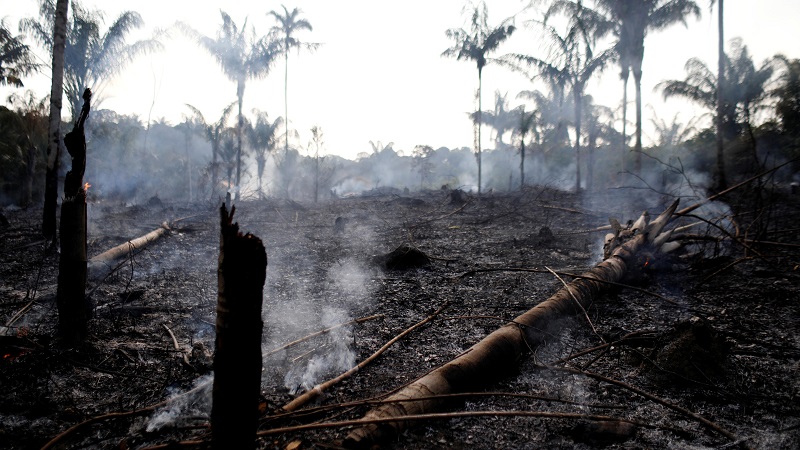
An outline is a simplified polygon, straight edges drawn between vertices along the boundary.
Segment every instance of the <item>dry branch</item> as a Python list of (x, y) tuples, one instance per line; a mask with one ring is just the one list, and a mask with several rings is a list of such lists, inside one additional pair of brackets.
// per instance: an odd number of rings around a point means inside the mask
[(738, 441), (737, 436), (722, 427), (716, 423), (711, 421), (700, 415), (680, 406), (635, 387), (627, 383), (590, 372), (568, 368), (561, 368), (547, 367), (548, 369), (570, 373), (578, 375), (584, 375), (591, 378), (621, 387), (656, 403), (660, 404), (700, 423), (707, 428), (720, 434), (733, 441)]
[(408, 401), (384, 405), (373, 409), (366, 414), (363, 420), (381, 419), (385, 422), (365, 426), (352, 431), (345, 439), (346, 446), (357, 448), (366, 448), (378, 441), (396, 434), (406, 426), (406, 422), (392, 418), (425, 414), (439, 410), (446, 403), (441, 400), (418, 401), (418, 398), (466, 391), (491, 381), (515, 368), (521, 356), (544, 342), (547, 337), (561, 325), (560, 320), (581, 312), (574, 303), (573, 296), (584, 309), (598, 296), (607, 291), (609, 285), (603, 281), (619, 282), (627, 272), (629, 264), (637, 264), (637, 253), (648, 246), (664, 228), (677, 207), (677, 200), (657, 218), (628, 240), (618, 246), (611, 256), (540, 304), (494, 332), (453, 360), (436, 369), (394, 394), (390, 399)]
[(274, 354), (280, 351), (288, 349), (315, 337), (323, 335), (341, 327), (353, 324), (358, 324), (372, 320), (385, 318), (385, 314), (376, 314), (374, 315), (368, 316), (356, 319), (329, 327), (310, 334), (298, 339), (283, 345), (268, 352), (264, 356), (266, 357)]
[[(401, 416), (394, 418), (377, 418), (365, 420), (350, 420), (334, 422), (324, 422), (275, 428), (260, 431), (256, 434), (260, 437), (322, 429), (341, 428), (360, 426), (365, 424), (376, 425), (386, 424), (393, 420), (410, 421), (443, 420), (470, 417), (530, 417), (575, 420), (586, 420), (598, 422), (626, 423), (644, 428), (661, 429), (686, 435), (686, 431), (677, 428), (653, 424), (637, 420), (603, 415), (541, 411), (527, 411), (513, 410), (511, 411), (477, 411), (421, 414)], [(207, 444), (204, 440), (188, 440), (142, 448), (142, 450), (164, 450), (185, 447), (201, 447)]]

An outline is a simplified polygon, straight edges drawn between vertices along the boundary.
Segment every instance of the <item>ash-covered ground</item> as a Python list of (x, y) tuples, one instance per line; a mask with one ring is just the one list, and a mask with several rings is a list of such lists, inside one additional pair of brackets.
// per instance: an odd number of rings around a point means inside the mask
[[(264, 241), (269, 259), (263, 307), (264, 323), (261, 431), (308, 423), (359, 419), (369, 409), (367, 405), (336, 406), (375, 398), (399, 388), (465, 351), (492, 331), (557, 292), (563, 282), (545, 270), (580, 273), (601, 261), (603, 233), (580, 232), (608, 224), (608, 218), (634, 219), (644, 206), (657, 215), (667, 204), (614, 206), (613, 194), (601, 199), (531, 187), (523, 193), (465, 195), (462, 203), (447, 191), (361, 196), (313, 204), (271, 199), (238, 202), (234, 220)], [(647, 273), (629, 282), (658, 295), (620, 288), (596, 300), (585, 313), (552, 325), (550, 342), (519, 361), (517, 372), (500, 374), (479, 392), (453, 401), (448, 411), (482, 414), (417, 423), (381, 448), (734, 448), (740, 443), (763, 449), (792, 449), (800, 447), (800, 243), (796, 224), (800, 214), (800, 198), (787, 194), (776, 199), (760, 244), (744, 242), (747, 226), (738, 220), (740, 242), (696, 239), (721, 233), (705, 224), (692, 230), (696, 244), (649, 265)], [(56, 448), (145, 448), (182, 441), (208, 442), (219, 241), (219, 205), (211, 202), (190, 205), (155, 202), (138, 206), (90, 203), (89, 254), (94, 255), (171, 222), (170, 233), (108, 271), (93, 271), (88, 286), (94, 311), (86, 343), (68, 346), (57, 337), (55, 299), (58, 257), (39, 237), (41, 210), (6, 210), (8, 225), (0, 228), (0, 357), (0, 440), (2, 448), (39, 448), (58, 437)], [(364, 369), (330, 389), (311, 406), (329, 406), (314, 413), (277, 418), (272, 413), (301, 392), (348, 369), (445, 304), (444, 312), (394, 345)], [(339, 427), (260, 436), (259, 448), (338, 448), (349, 429)], [(621, 386), (578, 374), (547, 370), (543, 366), (571, 367), (614, 379), (695, 413), (735, 435), (734, 441), (687, 416)], [(423, 251), (431, 261), (426, 267), (385, 270), (376, 258), (404, 245)], [(635, 426), (611, 426), (611, 431), (598, 430), (595, 422), (581, 419), (507, 415), (516, 411), (600, 415), (637, 422)], [(284, 350), (272, 350), (327, 327), (376, 315), (382, 316), (347, 325)], [(615, 344), (574, 357), (605, 342)]]

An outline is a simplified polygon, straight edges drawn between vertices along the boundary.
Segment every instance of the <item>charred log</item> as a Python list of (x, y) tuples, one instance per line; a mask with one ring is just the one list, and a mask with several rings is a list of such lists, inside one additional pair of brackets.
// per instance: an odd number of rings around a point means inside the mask
[(105, 270), (111, 270), (114, 261), (131, 254), (163, 236), (170, 230), (169, 224), (165, 221), (160, 227), (144, 235), (121, 244), (91, 258), (87, 264), (93, 277)]
[(86, 144), (84, 130), (84, 125), (90, 110), (91, 91), (87, 88), (83, 94), (84, 104), (72, 131), (65, 136), (64, 143), (72, 159), (72, 166), (65, 178), (60, 227), (61, 245), (57, 293), (57, 302), (59, 317), (59, 333), (65, 340), (74, 342), (85, 338), (88, 331), (88, 321), (90, 314), (90, 308), (85, 296), (87, 276), (87, 238), (86, 191), (83, 183), (86, 161)]
[(254, 448), (259, 416), (259, 400), (262, 364), (261, 341), (263, 322), (261, 318), (264, 285), (266, 277), (267, 257), (262, 240), (251, 234), (240, 234), (238, 223), (232, 223), (235, 207), (229, 213), (224, 203), (221, 208), (221, 234), (218, 273), (218, 294), (215, 351), (213, 365), (214, 370), (213, 401), (211, 414), (212, 436), (212, 449), (241, 449)]
[[(430, 413), (445, 406), (444, 400), (430, 398), (435, 396), (472, 390), (514, 370), (521, 356), (542, 344), (558, 328), (559, 320), (585, 311), (596, 297), (606, 292), (610, 285), (606, 282), (618, 282), (625, 276), (629, 264), (635, 264), (637, 254), (641, 249), (651, 247), (652, 243), (669, 221), (677, 206), (677, 200), (654, 221), (648, 224), (646, 216), (642, 218), (643, 227), (639, 233), (617, 247), (610, 257), (564, 287), (551, 297), (492, 333), (453, 360), (432, 371), (393, 394), (388, 400), (401, 402), (384, 404), (371, 410), (364, 416), (364, 420), (389, 418)], [(407, 422), (398, 421), (369, 425), (353, 430), (344, 441), (346, 448), (369, 448), (373, 443), (395, 435), (407, 426)]]

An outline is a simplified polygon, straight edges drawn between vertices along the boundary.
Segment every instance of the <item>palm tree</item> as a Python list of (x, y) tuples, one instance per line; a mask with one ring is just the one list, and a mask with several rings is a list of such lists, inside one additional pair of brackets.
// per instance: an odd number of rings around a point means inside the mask
[(33, 202), (33, 180), (35, 176), (37, 161), (42, 155), (46, 155), (48, 126), (47, 119), (47, 99), (37, 99), (32, 91), (28, 90), (24, 95), (12, 94), (8, 99), (10, 103), (16, 105), (16, 112), (20, 119), (19, 128), (22, 133), (21, 139), (24, 154), (23, 159), (25, 169), (22, 174), (22, 187), (19, 201), (23, 207), (27, 207)]
[[(730, 57), (725, 57), (722, 84), (714, 72), (701, 60), (693, 58), (686, 62), (687, 77), (683, 80), (668, 80), (658, 84), (656, 89), (662, 89), (665, 99), (674, 96), (686, 98), (697, 103), (711, 111), (716, 111), (716, 125), (722, 129), (720, 136), (728, 140), (736, 138), (743, 129), (747, 131), (752, 143), (754, 162), (758, 162), (755, 150), (755, 140), (752, 128), (752, 117), (755, 110), (762, 106), (768, 95), (767, 84), (773, 73), (772, 63), (769, 59), (756, 69), (746, 47), (740, 39), (733, 39), (731, 43)], [(715, 170), (715, 176), (711, 190), (717, 190), (725, 180), (725, 171), (718, 166)]]
[(280, 51), (285, 57), (284, 90), (285, 110), (284, 119), (287, 125), (284, 138), (285, 142), (285, 151), (288, 152), (289, 139), (288, 132), (288, 59), (289, 53), (292, 48), (305, 48), (308, 50), (314, 50), (320, 45), (315, 43), (303, 43), (294, 36), (295, 33), (303, 30), (312, 31), (312, 26), (307, 20), (298, 18), (302, 11), (295, 7), (291, 12), (282, 4), (283, 14), (274, 10), (270, 11), (268, 15), (273, 17), (278, 24), (270, 30), (281, 38), (282, 45)]
[(606, 143), (616, 143), (619, 135), (613, 127), (614, 115), (612, 109), (606, 106), (595, 104), (591, 95), (585, 95), (583, 100), (584, 108), (584, 118), (586, 125), (585, 135), (587, 152), (587, 170), (586, 185), (587, 191), (591, 192), (594, 188), (595, 151), (598, 150), (598, 141), (602, 141)]
[(648, 32), (662, 30), (676, 23), (681, 23), (687, 27), (686, 17), (693, 14), (699, 19), (701, 10), (693, 0), (595, 0), (596, 11), (583, 6), (581, 0), (556, 0), (547, 13), (562, 12), (575, 17), (580, 11), (584, 25), (592, 27), (600, 36), (611, 32), (616, 39), (615, 47), (621, 71), (620, 75), (623, 82), (622, 118), (623, 124), (623, 146), (626, 146), (627, 106), (627, 84), (631, 70), (634, 76), (636, 96), (635, 161), (635, 172), (639, 173), (641, 168), (642, 134), (642, 106), (641, 91), (642, 69), (644, 53), (644, 41)]
[(528, 73), (526, 68), (533, 68), (543, 77), (561, 89), (567, 86), (571, 87), (574, 107), (575, 147), (576, 161), (576, 192), (580, 192), (581, 176), (581, 140), (584, 90), (587, 84), (594, 74), (603, 70), (606, 65), (616, 57), (615, 49), (611, 48), (595, 54), (595, 46), (597, 37), (582, 19), (579, 10), (578, 15), (574, 17), (564, 35), (559, 34), (554, 27), (543, 22), (539, 22), (550, 39), (554, 48), (550, 58), (544, 59), (527, 55), (513, 54), (504, 56), (503, 61), (512, 68), (525, 72), (532, 80), (536, 76)]
[(246, 18), (240, 29), (227, 13), (221, 11), (222, 24), (215, 38), (203, 35), (184, 23), (179, 23), (180, 28), (191, 37), (217, 61), (223, 72), (230, 80), (235, 82), (237, 87), (236, 93), (238, 101), (238, 119), (236, 129), (237, 150), (236, 155), (236, 199), (240, 198), (238, 190), (241, 176), (242, 138), (244, 124), (243, 103), (245, 85), (248, 80), (261, 78), (267, 75), (276, 57), (280, 52), (280, 44), (268, 36), (257, 38), (253, 26), (248, 27)]
[(265, 166), (268, 155), (277, 147), (278, 135), (278, 129), (282, 126), (284, 122), (283, 118), (279, 117), (270, 123), (270, 121), (267, 113), (254, 109), (253, 112), (256, 117), (255, 123), (248, 128), (248, 132), (249, 142), (255, 153), (255, 157), (257, 165), (258, 189), (260, 199), (262, 195), (262, 179)]
[[(495, 92), (495, 104), (493, 110), (481, 112), (482, 118), (482, 123), (487, 125), (495, 130), (495, 148), (499, 149), (505, 146), (503, 139), (507, 132), (514, 130), (517, 125), (516, 111), (508, 109), (507, 93), (503, 95), (499, 90)], [(477, 111), (472, 119), (477, 120)]]
[(484, 1), (480, 3), (473, 5), (469, 32), (462, 28), (453, 28), (446, 31), (447, 37), (454, 41), (454, 45), (443, 52), (441, 56), (454, 57), (459, 60), (469, 60), (475, 62), (478, 70), (478, 89), (477, 93), (478, 103), (476, 125), (477, 129), (476, 148), (476, 156), (478, 168), (478, 194), (481, 195), (481, 118), (482, 104), (481, 99), (482, 71), (488, 62), (488, 55), (499, 48), (500, 44), (509, 38), (515, 30), (515, 26), (509, 23), (509, 18), (496, 27), (489, 27), (488, 22), (488, 9)]
[(211, 144), (212, 150), (211, 177), (212, 178), (211, 191), (211, 199), (214, 200), (218, 185), (218, 158), (220, 151), (220, 143), (223, 132), (227, 127), (227, 123), (234, 106), (237, 102), (231, 102), (222, 112), (218, 120), (213, 123), (208, 123), (202, 114), (199, 109), (189, 104), (185, 104), (193, 114), (193, 121), (196, 128), (205, 138)]
[(777, 55), (776, 60), (784, 66), (785, 70), (780, 75), (778, 82), (778, 86), (773, 90), (772, 94), (777, 100), (775, 106), (775, 110), (777, 115), (780, 120), (782, 131), (790, 136), (796, 136), (800, 135), (800, 59), (789, 59), (783, 55)]
[[(142, 27), (144, 23), (140, 15), (132, 11), (125, 11), (111, 24), (105, 33), (101, 34), (104, 19), (102, 11), (84, 9), (76, 2), (72, 4), (72, 17), (67, 24), (65, 55), (65, 84), (64, 89), (68, 99), (73, 120), (77, 118), (82, 104), (82, 94), (87, 87), (93, 92), (93, 100), (95, 109), (102, 100), (102, 90), (114, 77), (120, 73), (138, 56), (162, 48), (161, 43), (156, 39), (141, 40), (131, 44), (127, 43), (128, 36), (133, 31)], [(31, 33), (34, 38), (50, 52), (53, 48), (53, 38), (52, 33), (56, 7), (52, 0), (40, 0), (40, 21), (32, 18), (23, 19), (20, 23), (21, 29)]]
[[(719, 192), (727, 188), (726, 172), (724, 162), (723, 116), (724, 100), (721, 88), (717, 93), (716, 140), (716, 164), (715, 177), (712, 190)], [(719, 85), (725, 87), (725, 72), (724, 33), (724, 0), (719, 0), (718, 11), (718, 69), (717, 73)], [(710, 5), (712, 8), (716, 0), (710, 0)]]
[(17, 87), (23, 87), (22, 77), (27, 75), (39, 69), (39, 65), (35, 63), (29, 46), (24, 44), (18, 37), (13, 36), (6, 26), (5, 20), (0, 20), (0, 86), (5, 85), (9, 85)]
[(67, 26), (68, 0), (58, 0), (53, 11), (52, 43), (52, 67), (48, 136), (47, 164), (45, 184), (45, 194), (43, 212), (43, 235), (55, 245), (57, 236), (57, 226), (58, 174), (61, 144), (60, 132), (66, 40)]
[(385, 145), (379, 140), (374, 142), (370, 139), (369, 143), (372, 149), (372, 155), (379, 155), (385, 151), (394, 151), (393, 148), (394, 142), (390, 142)]
[(574, 106), (571, 101), (566, 95), (566, 82), (558, 79), (545, 79), (549, 84), (550, 89), (543, 92), (539, 90), (521, 91), (516, 97), (523, 99), (531, 100), (540, 118), (535, 122), (539, 129), (534, 135), (539, 134), (537, 138), (541, 144), (542, 156), (544, 157), (552, 150), (560, 147), (569, 146), (569, 140), (568, 127), (571, 123), (571, 116), (574, 116)]
[(220, 138), (218, 145), (218, 150), (220, 157), (222, 166), (225, 171), (226, 177), (226, 183), (229, 193), (234, 181), (233, 176), (234, 171), (238, 166), (239, 159), (240, 154), (238, 150), (237, 137), (238, 131), (232, 127), (221, 129)]
[[(516, 119), (517, 124), (512, 133), (512, 139), (515, 137), (519, 139), (520, 147), (520, 190), (524, 190), (525, 180), (525, 161), (526, 153), (525, 140), (528, 134), (537, 134), (536, 123), (541, 119), (537, 110), (527, 112), (524, 105), (523, 105), (512, 111)], [(537, 142), (540, 136), (536, 136)]]

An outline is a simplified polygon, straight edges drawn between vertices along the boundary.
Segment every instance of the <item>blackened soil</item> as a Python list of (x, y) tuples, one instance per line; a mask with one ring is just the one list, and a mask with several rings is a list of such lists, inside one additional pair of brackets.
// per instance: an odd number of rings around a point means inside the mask
[[(523, 193), (466, 198), (466, 203), (452, 203), (448, 192), (340, 199), (319, 205), (271, 200), (238, 203), (235, 219), (243, 229), (264, 239), (269, 260), (264, 306), (264, 353), (329, 326), (378, 314), (383, 316), (350, 325), (264, 357), (261, 429), (361, 418), (368, 406), (336, 406), (389, 393), (458, 355), (492, 331), (555, 293), (563, 283), (546, 271), (579, 272), (599, 262), (603, 233), (577, 232), (605, 225), (609, 216), (632, 220), (631, 213), (601, 206), (598, 200), (549, 190), (531, 189)], [(733, 441), (761, 449), (792, 449), (800, 447), (800, 261), (797, 221), (800, 217), (798, 197), (776, 199), (767, 223), (761, 218), (760, 244), (699, 241), (673, 257), (650, 261), (645, 272), (628, 281), (659, 296), (628, 289), (615, 289), (581, 314), (552, 326), (552, 341), (520, 360), (516, 373), (501, 374), (478, 393), (453, 403), (447, 412), (532, 411), (608, 416), (633, 421), (600, 423), (583, 419), (480, 415), (420, 422), (381, 446), (385, 448), (734, 448)], [(39, 448), (58, 437), (57, 448), (144, 448), (188, 440), (203, 447), (209, 438), (209, 379), (214, 341), (219, 221), (216, 204), (126, 206), (91, 203), (89, 251), (91, 256), (173, 221), (172, 232), (119, 264), (110, 274), (95, 270), (88, 285), (94, 312), (87, 341), (71, 346), (58, 339), (55, 300), (58, 254), (48, 250), (38, 234), (41, 210), (5, 211), (9, 224), (0, 226), (0, 428), (0, 448)], [(444, 312), (388, 349), (384, 354), (309, 406), (331, 406), (315, 414), (279, 419), (271, 414), (309, 386), (336, 376), (445, 304)], [(349, 429), (338, 427), (260, 436), (259, 448), (337, 448)], [(615, 379), (705, 418), (736, 437), (727, 437), (694, 419), (625, 388), (582, 375), (542, 369), (544, 365), (575, 368)], [(376, 263), (400, 247), (424, 252), (400, 270), (388, 270)], [(613, 345), (572, 358), (605, 342)], [(691, 233), (702, 238), (709, 227), (698, 227)], [(738, 222), (741, 238), (748, 227), (744, 218)], [(648, 205), (656, 215), (665, 205)], [(512, 269), (540, 269), (541, 274)]]

